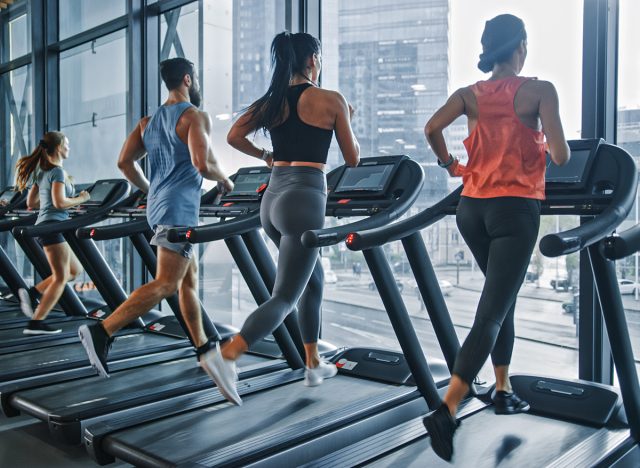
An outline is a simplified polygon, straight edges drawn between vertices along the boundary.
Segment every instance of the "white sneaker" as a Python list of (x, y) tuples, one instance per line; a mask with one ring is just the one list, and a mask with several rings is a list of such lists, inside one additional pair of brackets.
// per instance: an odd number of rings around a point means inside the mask
[(310, 387), (316, 386), (320, 385), (323, 381), (325, 379), (333, 377), (337, 374), (338, 370), (335, 364), (322, 361), (320, 361), (319, 365), (315, 368), (306, 367), (305, 374), (304, 385)]
[(31, 302), (31, 298), (28, 291), (21, 287), (18, 291), (18, 295), (20, 302), (20, 308), (23, 314), (28, 318), (32, 318), (34, 314), (33, 307)]
[(222, 357), (219, 342), (216, 342), (216, 348), (209, 351), (202, 355), (200, 359), (200, 365), (216, 384), (222, 395), (228, 400), (238, 406), (242, 405), (242, 401), (237, 391), (236, 384), (237, 379), (236, 364), (234, 360), (227, 360)]

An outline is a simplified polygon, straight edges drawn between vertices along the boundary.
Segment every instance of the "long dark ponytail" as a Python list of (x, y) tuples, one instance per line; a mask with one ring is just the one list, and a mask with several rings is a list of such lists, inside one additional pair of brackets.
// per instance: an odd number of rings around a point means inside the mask
[(54, 167), (47, 158), (47, 155), (53, 155), (58, 147), (64, 143), (65, 136), (64, 133), (52, 131), (45, 134), (40, 142), (30, 155), (19, 159), (16, 165), (16, 184), (19, 190), (24, 190), (29, 185), (32, 175), (39, 166), (43, 170), (49, 170)]
[(307, 59), (314, 54), (320, 53), (320, 41), (308, 33), (290, 33), (286, 31), (275, 36), (271, 46), (271, 61), (273, 72), (270, 85), (266, 93), (249, 107), (251, 121), (255, 122), (255, 129), (267, 130), (280, 123), (286, 100), (287, 89), (293, 76), (297, 73), (304, 75)]

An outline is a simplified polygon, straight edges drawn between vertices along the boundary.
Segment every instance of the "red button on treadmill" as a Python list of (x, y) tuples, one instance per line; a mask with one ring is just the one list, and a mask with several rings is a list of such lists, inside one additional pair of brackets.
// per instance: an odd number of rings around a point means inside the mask
[(352, 200), (350, 199), (342, 199), (338, 201), (338, 204), (346, 204), (350, 202)]
[(228, 207), (233, 205), (235, 203), (231, 202), (226, 202), (228, 203), (225, 203), (221, 206), (225, 207)]
[(267, 188), (267, 184), (265, 183), (264, 183), (256, 189), (257, 194), (258, 193), (261, 193), (263, 191)]

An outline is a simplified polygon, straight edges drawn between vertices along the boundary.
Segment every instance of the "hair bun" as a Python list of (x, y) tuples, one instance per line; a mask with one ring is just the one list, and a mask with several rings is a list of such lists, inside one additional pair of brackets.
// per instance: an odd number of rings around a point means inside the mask
[(39, 146), (46, 150), (48, 150), (48, 146), (46, 142), (45, 141), (41, 139), (39, 143)]

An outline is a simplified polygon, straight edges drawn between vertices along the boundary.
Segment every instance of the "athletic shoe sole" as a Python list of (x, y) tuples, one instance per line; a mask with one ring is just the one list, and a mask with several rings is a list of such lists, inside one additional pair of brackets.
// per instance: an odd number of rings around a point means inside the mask
[(440, 453), (435, 449), (434, 445), (441, 447), (445, 444), (443, 439), (440, 435), (437, 427), (437, 423), (430, 418), (425, 417), (423, 420), (423, 423), (431, 440), (431, 444), (432, 448), (437, 455), (441, 458), (446, 461), (451, 462), (452, 458), (452, 454), (444, 453)]
[(22, 334), (29, 335), (51, 335), (61, 333), (62, 329), (51, 330), (53, 331), (38, 330), (24, 329)]
[(234, 395), (225, 389), (223, 385), (220, 384), (223, 380), (220, 375), (216, 372), (215, 366), (211, 365), (211, 366), (200, 363), (201, 368), (208, 374), (211, 379), (215, 382), (218, 389), (223, 396), (229, 401), (234, 404), (238, 406), (242, 406), (242, 400), (238, 394)]
[(101, 377), (105, 378), (109, 378), (109, 374), (102, 364), (95, 350), (95, 348), (90, 331), (86, 325), (81, 325), (78, 330), (78, 334), (81, 342), (86, 351), (91, 365), (98, 373)]
[(22, 288), (18, 290), (21, 312), (28, 318), (32, 318), (34, 314), (31, 304), (31, 299), (27, 290)]

